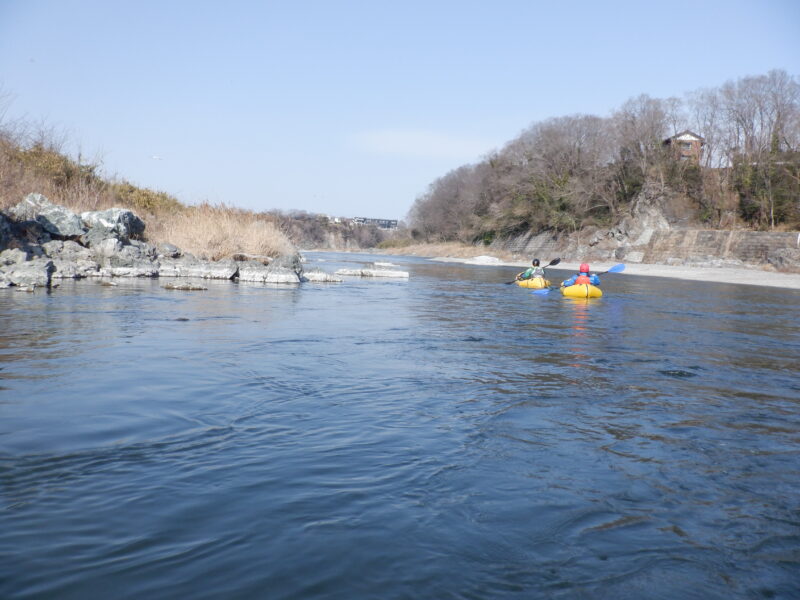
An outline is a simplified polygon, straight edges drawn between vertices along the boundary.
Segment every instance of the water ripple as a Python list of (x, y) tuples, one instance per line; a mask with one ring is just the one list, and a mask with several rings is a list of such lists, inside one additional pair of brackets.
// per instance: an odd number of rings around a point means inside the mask
[[(293, 290), (219, 282), (201, 296), (167, 294), (154, 281), (132, 281), (113, 289), (68, 281), (53, 295), (0, 295), (0, 597), (94, 598), (99, 588), (109, 597), (276, 598), (746, 598), (795, 596), (800, 555), (800, 407), (796, 366), (800, 355), (795, 299), (744, 287), (736, 297), (708, 293), (710, 285), (631, 277), (609, 278), (603, 300), (570, 302), (556, 294), (538, 297), (502, 284), (509, 276), (498, 269), (397, 259), (413, 276), (402, 284), (358, 281)], [(375, 260), (361, 255), (326, 255), (326, 267)]]

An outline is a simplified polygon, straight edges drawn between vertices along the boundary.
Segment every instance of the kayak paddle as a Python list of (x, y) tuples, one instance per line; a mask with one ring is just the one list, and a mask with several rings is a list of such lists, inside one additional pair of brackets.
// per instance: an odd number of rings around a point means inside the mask
[[(608, 270), (600, 273), (596, 275), (602, 275), (610, 273), (618, 273), (624, 271), (626, 265), (621, 263), (616, 265), (615, 265)], [(544, 295), (549, 294), (551, 288), (542, 288), (544, 289), (535, 290), (530, 293), (540, 295)]]
[(620, 264), (615, 265), (608, 270), (604, 272), (602, 272), (596, 275), (603, 275), (609, 273), (618, 273), (624, 271), (625, 267), (625, 264), (620, 263)]
[[(552, 260), (548, 264), (541, 268), (545, 268), (559, 264), (561, 260), (560, 258), (556, 258)], [(505, 282), (506, 285), (514, 284), (517, 280), (516, 279), (509, 282)]]

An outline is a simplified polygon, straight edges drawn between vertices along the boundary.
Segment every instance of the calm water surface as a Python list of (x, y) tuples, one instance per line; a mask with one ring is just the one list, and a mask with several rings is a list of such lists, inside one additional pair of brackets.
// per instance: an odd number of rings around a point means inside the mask
[(67, 283), (51, 294), (0, 290), (0, 598), (617, 598), (800, 598), (800, 293), (770, 288), (699, 283), (616, 274), (604, 276), (605, 298), (579, 302), (504, 285), (516, 270), (361, 255), (311, 254), (309, 260), (328, 270), (388, 259), (411, 273), (410, 281), (348, 280), (341, 284), (285, 287), (209, 282), (207, 292), (167, 292), (158, 280), (120, 280), (116, 288), (87, 281)]

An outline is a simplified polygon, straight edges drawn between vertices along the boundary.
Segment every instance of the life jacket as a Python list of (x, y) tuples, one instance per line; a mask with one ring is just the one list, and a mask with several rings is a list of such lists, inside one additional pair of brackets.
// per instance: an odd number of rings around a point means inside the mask
[(580, 274), (576, 279), (574, 285), (585, 284), (591, 284), (591, 280), (588, 275), (582, 274)]

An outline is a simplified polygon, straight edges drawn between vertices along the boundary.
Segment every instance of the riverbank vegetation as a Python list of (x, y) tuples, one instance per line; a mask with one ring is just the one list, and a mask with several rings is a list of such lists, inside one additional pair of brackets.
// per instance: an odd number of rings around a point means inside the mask
[(281, 229), (281, 223), (273, 216), (223, 205), (200, 204), (186, 205), (167, 193), (138, 186), (128, 181), (103, 176), (99, 161), (85, 161), (82, 157), (72, 158), (64, 150), (65, 138), (53, 130), (24, 123), (0, 123), (0, 211), (13, 206), (31, 192), (42, 193), (52, 201), (78, 212), (118, 207), (132, 209), (146, 224), (145, 237), (152, 243), (169, 242), (198, 256), (215, 259), (241, 254), (277, 256), (294, 251), (294, 245)]
[[(577, 115), (558, 117), (532, 124), (514, 139), (476, 164), (464, 165), (440, 177), (415, 201), (408, 218), (413, 239), (430, 242), (455, 241), (474, 244), (528, 232), (555, 231), (572, 232), (591, 225), (606, 227), (625, 214), (646, 183), (654, 183), (682, 198), (682, 210), (688, 219), (711, 228), (748, 227), (758, 229), (800, 228), (800, 79), (777, 69), (765, 75), (748, 77), (688, 94), (685, 98), (658, 99), (643, 95), (629, 100), (608, 117)], [(664, 141), (686, 129), (704, 138), (701, 155), (681, 161), (674, 145)]]
[(380, 229), (373, 225), (357, 224), (346, 218), (332, 220), (329, 216), (297, 210), (287, 211), (275, 211), (268, 211), (269, 215), (296, 245), (305, 249), (339, 249), (344, 250), (376, 247), (393, 236), (392, 232)]

